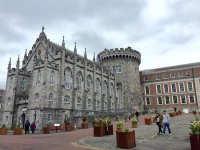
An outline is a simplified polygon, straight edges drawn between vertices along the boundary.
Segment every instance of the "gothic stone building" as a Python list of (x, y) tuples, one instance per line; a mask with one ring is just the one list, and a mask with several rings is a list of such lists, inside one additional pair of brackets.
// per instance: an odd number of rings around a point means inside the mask
[(40, 128), (49, 121), (53, 121), (59, 123), (63, 123), (63, 121), (66, 116), (82, 116), (89, 115), (106, 114), (119, 112), (123, 112), (129, 109), (132, 111), (137, 108), (137, 106), (142, 105), (141, 100), (141, 87), (139, 73), (139, 66), (141, 59), (140, 53), (130, 47), (123, 49), (115, 49), (108, 50), (106, 49), (99, 54), (97, 60), (95, 60), (95, 55), (92, 61), (87, 58), (86, 49), (83, 57), (77, 54), (76, 42), (73, 52), (65, 47), (65, 42), (63, 37), (62, 45), (60, 46), (52, 42), (47, 38), (43, 28), (39, 36), (29, 52), (26, 51), (22, 62), (22, 66), (20, 69), (20, 63), (19, 56), (16, 64), (16, 68), (11, 68), (11, 59), (8, 65), (7, 79), (4, 99), (3, 104), (4, 106), (2, 120), (9, 127), (14, 127), (17, 123), (22, 122), (22, 117), (28, 119), (37, 123), (37, 128)]

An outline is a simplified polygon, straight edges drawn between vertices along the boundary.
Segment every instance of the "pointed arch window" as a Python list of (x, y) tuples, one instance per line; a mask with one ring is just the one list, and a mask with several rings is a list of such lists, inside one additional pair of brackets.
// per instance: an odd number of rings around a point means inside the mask
[(87, 78), (87, 87), (89, 92), (93, 91), (92, 90), (92, 79), (91, 75), (88, 75)]
[(53, 94), (51, 92), (49, 95), (49, 101), (52, 101), (53, 99)]
[(39, 93), (36, 93), (35, 96), (35, 100), (38, 101), (39, 101)]
[(83, 79), (82, 74), (81, 72), (78, 72), (76, 78), (76, 86), (77, 90), (82, 90), (82, 83)]
[(70, 98), (67, 94), (64, 99), (64, 102), (68, 104), (70, 103)]
[(69, 67), (65, 69), (64, 74), (64, 83), (66, 88), (69, 89), (71, 88), (72, 82), (72, 72), (70, 68)]
[(41, 71), (39, 69), (37, 73), (36, 85), (39, 86), (41, 81)]
[(104, 81), (103, 86), (103, 95), (104, 93), (106, 97), (107, 95), (108, 86), (106, 81)]
[(96, 80), (96, 90), (97, 94), (100, 94), (101, 90), (101, 88), (100, 79), (98, 77)]
[(77, 99), (77, 105), (81, 105), (81, 98), (79, 96)]
[(12, 98), (8, 97), (8, 102), (6, 103), (10, 104), (11, 103), (11, 99)]
[(26, 78), (23, 78), (22, 82), (21, 83), (21, 87), (22, 91), (25, 91), (26, 89)]
[(92, 102), (91, 99), (88, 99), (88, 107), (91, 107)]
[(112, 82), (110, 85), (110, 95), (114, 95), (114, 86)]
[(54, 81), (55, 75), (54, 71), (51, 71), (50, 78), (50, 84), (54, 84)]

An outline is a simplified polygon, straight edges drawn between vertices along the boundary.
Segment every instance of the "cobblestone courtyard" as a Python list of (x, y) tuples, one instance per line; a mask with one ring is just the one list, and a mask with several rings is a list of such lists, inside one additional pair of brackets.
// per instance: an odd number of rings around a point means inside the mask
[[(77, 130), (70, 132), (64, 132), (52, 133), (48, 135), (40, 134), (34, 134), (14, 136), (10, 133), (7, 135), (0, 135), (0, 150), (59, 150), (77, 150), (82, 149), (80, 150), (98, 149), (117, 150), (116, 145), (116, 139), (115, 134), (111, 136), (97, 137), (93, 137), (93, 128), (88, 128), (90, 129), (85, 129)], [(140, 122), (138, 126), (135, 130), (136, 138), (136, 147), (132, 150), (161, 150), (159, 149), (166, 150), (190, 150), (189, 133), (189, 122), (195, 119), (194, 115), (190, 114), (185, 114), (178, 116), (171, 118), (171, 123), (172, 135), (169, 135), (167, 131), (165, 135), (157, 136), (157, 127), (155, 124), (149, 125), (144, 125), (143, 120), (144, 115), (140, 117)]]

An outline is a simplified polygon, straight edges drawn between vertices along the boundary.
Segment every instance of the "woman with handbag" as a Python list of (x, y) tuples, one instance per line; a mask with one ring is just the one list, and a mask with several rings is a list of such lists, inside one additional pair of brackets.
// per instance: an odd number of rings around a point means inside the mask
[(155, 118), (156, 122), (156, 123), (158, 127), (158, 135), (163, 135), (162, 126), (162, 121), (163, 121), (162, 117), (158, 112)]

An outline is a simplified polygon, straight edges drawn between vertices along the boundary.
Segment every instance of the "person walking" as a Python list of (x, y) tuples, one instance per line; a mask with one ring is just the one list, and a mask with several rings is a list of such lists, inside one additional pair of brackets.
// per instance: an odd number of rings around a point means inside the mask
[(139, 111), (137, 110), (135, 114), (137, 121), (139, 121)]
[(169, 114), (166, 113), (166, 111), (163, 111), (163, 134), (165, 134), (166, 127), (167, 127), (169, 134), (170, 135), (171, 135), (170, 122), (170, 118)]
[(158, 127), (158, 135), (163, 135), (162, 128), (162, 123), (163, 119), (161, 115), (158, 113), (157, 114), (155, 118), (156, 123)]
[(25, 134), (27, 134), (28, 133), (29, 135), (29, 131), (30, 123), (28, 119), (25, 124)]
[(33, 134), (34, 133), (36, 126), (35, 122), (32, 122), (31, 127), (30, 125), (32, 133)]

